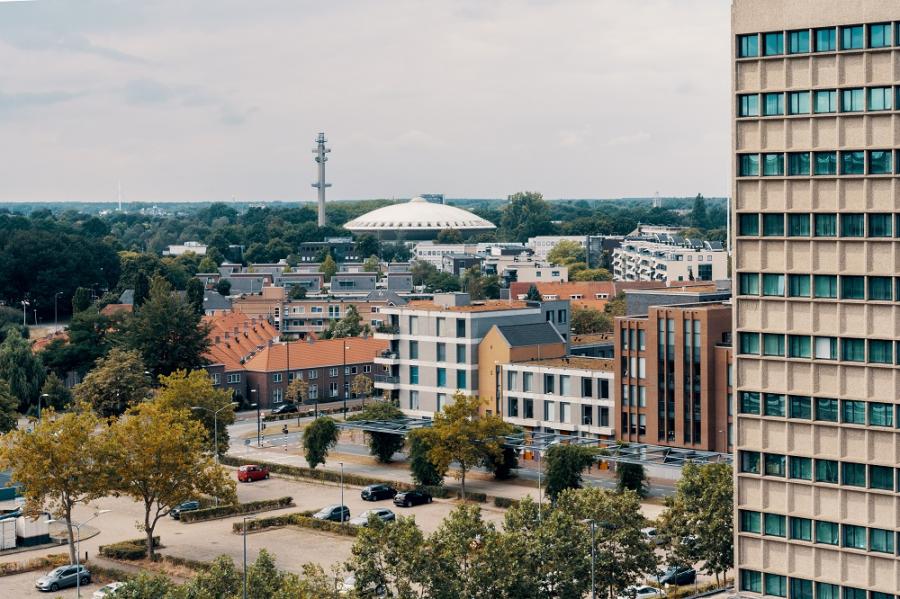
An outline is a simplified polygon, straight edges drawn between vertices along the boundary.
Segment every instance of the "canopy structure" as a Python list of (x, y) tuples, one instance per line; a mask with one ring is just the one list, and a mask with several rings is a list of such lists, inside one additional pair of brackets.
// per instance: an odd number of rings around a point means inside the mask
[[(606, 461), (680, 468), (689, 462), (700, 465), (715, 463), (732, 464), (732, 455), (728, 453), (711, 452), (656, 445), (634, 443), (623, 445), (614, 440), (600, 439), (578, 435), (524, 431), (517, 434), (502, 437), (504, 446), (519, 450), (540, 453), (557, 444), (569, 444), (598, 447), (604, 454), (598, 458)], [(338, 426), (342, 428), (407, 436), (410, 431), (421, 428), (430, 427), (433, 422), (429, 419), (408, 417), (396, 420), (366, 420), (338, 422)]]
[(433, 237), (442, 230), (452, 229), (464, 232), (486, 231), (496, 228), (494, 224), (466, 210), (450, 205), (431, 203), (419, 196), (407, 202), (385, 206), (366, 213), (346, 223), (344, 228), (354, 233), (388, 234), (411, 239)]

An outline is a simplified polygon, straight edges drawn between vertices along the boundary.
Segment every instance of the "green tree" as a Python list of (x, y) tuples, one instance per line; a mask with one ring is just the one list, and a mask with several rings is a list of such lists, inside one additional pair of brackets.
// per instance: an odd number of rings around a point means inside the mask
[(462, 498), (465, 502), (465, 490), (466, 474), (470, 469), (484, 460), (487, 455), (498, 461), (502, 455), (502, 436), (512, 432), (512, 427), (496, 415), (480, 415), (481, 402), (478, 397), (457, 393), (454, 400), (434, 415), (432, 427), (426, 429), (432, 440), (432, 446), (429, 451), (429, 458), (436, 466), (438, 470), (446, 472), (451, 463), (456, 462), (461, 483)]
[(459, 230), (455, 229), (442, 229), (437, 235), (435, 239), (436, 243), (443, 244), (459, 244), (463, 243), (463, 237)]
[(486, 455), (482, 465), (488, 470), (492, 472), (495, 479), (500, 480), (505, 480), (512, 477), (512, 470), (518, 468), (518, 455), (515, 449), (504, 445), (499, 460), (492, 455)]
[(377, 273), (379, 280), (381, 277), (381, 262), (377, 255), (372, 255), (365, 259), (363, 266), (363, 271), (368, 272)]
[[(379, 463), (389, 463), (394, 453), (402, 449), (405, 442), (403, 435), (378, 432), (366, 432), (366, 438), (370, 453), (376, 458)], [(370, 402), (362, 411), (360, 411), (347, 419), (351, 421), (370, 420), (382, 421), (397, 420), (404, 418), (403, 412), (389, 401)], [(360, 378), (358, 375), (354, 382)]]
[(189, 280), (187, 284), (186, 295), (187, 301), (200, 316), (205, 315), (204, 298), (205, 291), (203, 283), (195, 277)]
[(546, 450), (544, 457), (546, 472), (546, 489), (549, 496), (555, 500), (565, 489), (581, 489), (582, 472), (595, 461), (594, 449), (580, 445), (556, 444)]
[(604, 268), (585, 268), (574, 271), (574, 273), (570, 266), (570, 280), (575, 281), (611, 281), (613, 278), (612, 273), (608, 270)]
[(131, 408), (110, 427), (111, 454), (110, 463), (113, 472), (115, 490), (141, 503), (144, 509), (144, 518), (139, 527), (146, 535), (149, 558), (153, 558), (155, 552), (152, 539), (157, 522), (179, 504), (200, 495), (214, 496), (228, 503), (236, 501), (235, 482), (224, 469), (214, 463), (207, 450), (206, 433), (201, 423), (192, 419), (187, 410), (174, 410), (156, 401), (149, 401)]
[(307, 295), (307, 289), (301, 285), (292, 285), (290, 288), (289, 299), (294, 300), (298, 300), (305, 299)]
[(227, 279), (220, 279), (216, 284), (216, 291), (225, 298), (230, 294), (231, 286), (231, 282)]
[(0, 306), (0, 343), (2, 343), (11, 330), (17, 330), (22, 337), (28, 337), (28, 328), (22, 325), (21, 313), (17, 310), (8, 306)]
[(91, 290), (83, 287), (78, 287), (75, 291), (72, 297), (72, 304), (73, 314), (77, 314), (88, 309), (91, 304)]
[(640, 464), (621, 462), (616, 465), (616, 471), (617, 489), (620, 493), (625, 490), (630, 490), (634, 492), (642, 498), (646, 497), (649, 491), (649, 485), (644, 467)]
[(495, 534), (494, 526), (483, 521), (479, 506), (462, 505), (452, 511), (428, 540), (429, 550), (428, 577), (424, 585), (427, 595), (436, 599), (454, 599), (460, 597), (474, 597), (479, 590), (472, 588), (475, 571), (479, 566), (478, 553), (485, 540)]
[[(733, 567), (733, 471), (728, 464), (709, 464), (701, 466), (688, 462), (684, 467), (674, 495), (666, 498), (666, 509), (660, 517), (660, 531), (669, 541), (667, 551), (671, 560), (677, 563), (687, 563), (704, 562), (703, 569), (707, 574), (714, 575), (718, 585), (720, 577)], [(686, 538), (694, 539), (689, 544), (681, 541)]]
[(134, 279), (133, 300), (133, 307), (136, 309), (141, 307), (145, 303), (149, 296), (150, 292), (150, 281), (145, 271), (139, 270), (136, 274)]
[(107, 356), (98, 360), (94, 369), (90, 371), (83, 381), (73, 388), (73, 396), (76, 401), (92, 407), (98, 415), (105, 418), (119, 416), (129, 407), (142, 402), (147, 398), (150, 390), (150, 381), (140, 354), (136, 351), (113, 348)]
[(339, 435), (339, 430), (334, 420), (326, 415), (317, 418), (306, 427), (303, 436), (303, 443), (306, 460), (310, 468), (314, 469), (320, 464), (324, 464), (328, 453), (337, 443)]
[(419, 486), (437, 486), (441, 485), (446, 474), (446, 468), (441, 469), (429, 456), (434, 443), (426, 429), (414, 429), (408, 434), (407, 438), (409, 457), (410, 472), (413, 479)]
[(425, 539), (421, 530), (416, 524), (414, 518), (399, 517), (394, 523), (386, 523), (375, 517), (371, 517), (368, 526), (360, 528), (352, 548), (352, 556), (348, 563), (348, 568), (354, 574), (356, 592), (363, 596), (372, 588), (384, 587), (390, 597), (401, 599), (415, 599), (421, 597), (419, 590), (426, 580), (428, 569), (428, 555), (425, 550)]
[(4, 379), (8, 383), (10, 391), (18, 402), (20, 412), (27, 413), (31, 407), (35, 406), (46, 376), (44, 367), (40, 356), (33, 353), (29, 342), (21, 336), (17, 330), (12, 329), (0, 346), (0, 379)]
[(526, 301), (542, 301), (542, 297), (535, 284), (531, 284), (528, 289), (526, 296)]
[(627, 304), (626, 297), (624, 292), (619, 292), (613, 299), (608, 300), (604, 308), (605, 313), (613, 317), (625, 316), (627, 311)]
[[(213, 560), (209, 567), (199, 571), (196, 575), (187, 582), (176, 596), (180, 599), (230, 599), (236, 596), (237, 591), (242, 588), (242, 576), (235, 566), (230, 556), (222, 555)], [(141, 599), (150, 599), (148, 596)]]
[(93, 310), (85, 310), (74, 315), (68, 328), (68, 341), (58, 339), (53, 341), (41, 352), (42, 360), (46, 366), (61, 377), (67, 376), (69, 372), (74, 372), (83, 377), (94, 365), (96, 360), (107, 354), (125, 316), (121, 313), (111, 316), (107, 316)]
[(500, 222), (501, 233), (507, 241), (523, 242), (531, 237), (549, 234), (553, 233), (549, 207), (540, 193), (532, 192), (519, 192), (508, 197), (508, 202), (503, 210)]
[(5, 380), (0, 379), (0, 433), (6, 433), (13, 430), (17, 427), (18, 414), (17, 410), (18, 402), (12, 394)]
[[(212, 380), (205, 370), (196, 370), (189, 372), (179, 370), (168, 376), (160, 376), (155, 401), (167, 408), (177, 410), (188, 410), (192, 417), (204, 426), (208, 445), (216, 447), (219, 455), (225, 455), (229, 446), (229, 436), (227, 427), (234, 423), (235, 418), (232, 394), (228, 389), (217, 389), (213, 384)], [(218, 430), (218, 440), (214, 437)]]
[(247, 577), (248, 599), (294, 599), (301, 597), (299, 578), (294, 574), (278, 570), (276, 566), (275, 559), (267, 550), (261, 549), (256, 559), (247, 570)]
[(381, 249), (381, 244), (377, 237), (371, 234), (363, 234), (356, 239), (355, 247), (357, 256), (378, 256)]
[(58, 411), (66, 410), (72, 402), (72, 394), (59, 377), (54, 372), (50, 372), (47, 376), (41, 390), (41, 404), (42, 408), (51, 407)]
[(350, 385), (350, 390), (353, 396), (358, 397), (362, 397), (364, 400), (371, 395), (374, 389), (374, 384), (371, 377), (364, 374), (358, 374), (353, 379)]
[(173, 599), (172, 594), (175, 589), (175, 586), (168, 577), (162, 574), (152, 574), (145, 572), (140, 572), (133, 578), (126, 581), (124, 585), (115, 591), (115, 595), (116, 599)]
[(72, 525), (72, 510), (75, 505), (88, 503), (108, 493), (108, 456), (105, 430), (91, 411), (74, 411), (56, 415), (50, 409), (34, 426), (33, 431), (15, 430), (6, 434), (0, 444), (0, 464), (11, 471), (12, 482), (21, 484), (26, 513), (34, 515), (47, 511), (66, 522), (69, 542), (70, 561), (75, 562), (74, 529)]
[(339, 338), (356, 337), (360, 335), (364, 329), (361, 317), (356, 306), (352, 304), (348, 304), (344, 316), (339, 320), (334, 320), (330, 321), (328, 329), (323, 333), (322, 337), (328, 339)]
[(473, 266), (465, 271), (461, 279), (461, 286), (463, 291), (469, 294), (472, 300), (482, 300), (487, 299), (486, 278), (482, 274), (479, 266)]
[(584, 263), (586, 259), (586, 253), (583, 245), (575, 241), (564, 239), (556, 243), (547, 254), (547, 259), (550, 263), (565, 266), (575, 263)]
[(418, 286), (425, 285), (429, 278), (438, 273), (437, 267), (430, 262), (422, 260), (416, 260), (411, 263), (410, 270), (413, 280), (413, 285)]
[(588, 307), (582, 307), (577, 305), (572, 308), (570, 323), (571, 329), (573, 334), (579, 335), (599, 333), (607, 333), (613, 331), (613, 323), (611, 317), (603, 311)]
[(690, 226), (700, 229), (706, 229), (708, 225), (708, 219), (705, 199), (699, 193), (694, 200), (690, 216)]
[(309, 384), (307, 380), (296, 377), (288, 386), (286, 392), (286, 397), (288, 401), (298, 404), (302, 403), (308, 396)]
[(147, 368), (155, 377), (161, 374), (166, 375), (180, 369), (193, 371), (205, 365), (204, 355), (209, 347), (208, 326), (201, 322), (201, 317), (190, 304), (173, 293), (170, 284), (160, 277), (155, 277), (151, 285), (150, 297), (145, 304), (125, 321), (121, 337), (122, 344), (127, 348), (139, 351)]
[(319, 271), (323, 273), (326, 282), (330, 282), (331, 278), (338, 272), (338, 266), (331, 254), (329, 252), (320, 264)]
[(200, 262), (198, 266), (198, 272), (205, 273), (214, 273), (218, 271), (218, 264), (209, 256), (205, 256)]

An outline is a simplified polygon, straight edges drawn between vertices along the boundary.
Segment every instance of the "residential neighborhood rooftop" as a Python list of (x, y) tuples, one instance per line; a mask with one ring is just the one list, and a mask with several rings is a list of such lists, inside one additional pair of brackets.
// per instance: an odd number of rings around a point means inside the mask
[(245, 370), (259, 372), (276, 372), (280, 370), (289, 370), (310, 369), (345, 364), (361, 364), (374, 362), (375, 356), (389, 347), (389, 342), (381, 339), (353, 337), (339, 339), (298, 341), (274, 343), (265, 347), (244, 364)]

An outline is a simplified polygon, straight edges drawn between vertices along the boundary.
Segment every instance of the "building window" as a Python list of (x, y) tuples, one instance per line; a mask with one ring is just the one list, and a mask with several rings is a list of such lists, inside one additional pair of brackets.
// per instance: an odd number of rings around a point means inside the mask
[(784, 335), (780, 334), (773, 334), (765, 333), (763, 336), (763, 355), (768, 356), (785, 356), (785, 342)]
[(863, 464), (850, 463), (844, 462), (842, 465), (842, 484), (849, 486), (864, 487), (866, 486), (866, 466)]
[(800, 30), (798, 31), (792, 31), (788, 33), (788, 52), (792, 54), (807, 53), (810, 51), (810, 34), (809, 30)]
[(891, 87), (877, 87), (868, 89), (868, 110), (873, 111), (891, 110), (893, 104), (892, 100), (893, 92)]
[(810, 275), (788, 275), (788, 283), (789, 297), (810, 297), (811, 293), (810, 279)]
[(841, 228), (841, 237), (864, 237), (865, 233), (864, 214), (841, 214), (840, 222)]
[(814, 358), (818, 359), (835, 360), (837, 359), (837, 338), (831, 337), (814, 337)]
[(785, 516), (774, 514), (764, 514), (764, 534), (770, 536), (786, 537), (786, 533)]
[(837, 277), (833, 275), (813, 275), (814, 289), (814, 297), (821, 298), (833, 299), (837, 297)]
[(812, 581), (803, 579), (791, 578), (790, 581), (790, 599), (813, 599), (813, 585)]
[(333, 383), (329, 383), (329, 397), (332, 398), (336, 398), (338, 395), (338, 384), (335, 382), (331, 382)]
[(282, 381), (282, 373), (274, 373), (272, 377), (273, 381), (273, 383), (281, 383)]
[(784, 114), (784, 94), (779, 92), (780, 93), (769, 93), (763, 94), (763, 116), (778, 116)]
[(814, 112), (818, 114), (837, 112), (837, 90), (817, 90), (813, 92)]
[(816, 410), (815, 419), (819, 421), (834, 422), (838, 422), (838, 403), (836, 399), (816, 398), (815, 403)]
[(892, 214), (868, 214), (868, 235), (871, 237), (892, 237)]
[(546, 394), (555, 392), (555, 386), (554, 384), (555, 380), (553, 375), (549, 374), (544, 374), (544, 393)]
[(748, 532), (757, 534), (761, 533), (761, 514), (755, 511), (741, 510), (739, 512), (739, 523), (741, 532)]
[(739, 234), (743, 236), (759, 236), (759, 215), (756, 213), (751, 213), (749, 214), (742, 214), (738, 215), (739, 221)]
[(591, 426), (593, 423), (593, 407), (589, 405), (582, 405), (582, 425)]
[(838, 484), (838, 479), (839, 473), (838, 462), (833, 460), (829, 460), (815, 459), (815, 478), (816, 482), (821, 482), (825, 483)]
[(765, 273), (763, 276), (763, 296), (775, 296), (780, 297), (784, 296), (785, 287), (784, 286), (785, 276), (782, 274), (777, 274)]
[(839, 541), (839, 527), (836, 523), (821, 521), (816, 521), (815, 526), (815, 542), (830, 545), (838, 545)]
[(800, 114), (810, 114), (810, 91), (800, 91), (798, 92), (790, 92), (788, 95), (789, 98), (788, 107), (789, 114), (795, 115)]
[(739, 273), (739, 293), (742, 295), (759, 295), (759, 275), (756, 273)]
[(466, 337), (466, 321), (463, 319), (456, 319), (456, 338), (462, 338)]
[(892, 45), (891, 27), (890, 23), (869, 24), (869, 37), (868, 42), (869, 48), (881, 48), (888, 47)]
[(762, 215), (763, 223), (763, 236), (784, 236), (784, 215), (781, 213), (767, 213)]
[(456, 346), (456, 361), (459, 365), (459, 363), (466, 363), (466, 346), (461, 344)]
[(812, 519), (792, 517), (790, 519), (790, 538), (794, 540), (808, 541), (812, 541)]
[(309, 399), (317, 399), (318, 397), (318, 385), (312, 383), (309, 387)]
[(231, 384), (240, 383), (241, 379), (241, 374), (239, 373), (235, 373), (237, 374), (227, 374), (227, 383)]
[(800, 396), (790, 396), (789, 404), (790, 404), (789, 418), (804, 419), (808, 420), (812, 419), (812, 403), (810, 397)]
[(533, 403), (533, 399), (525, 398), (523, 401), (523, 417), (527, 419), (533, 419), (534, 417)]
[(841, 341), (841, 359), (845, 361), (860, 362), (865, 362), (865, 339), (857, 339), (843, 338)]
[(809, 152), (802, 152), (798, 153), (788, 153), (788, 175), (793, 176), (808, 176), (810, 173), (810, 156)]
[(759, 49), (758, 34), (752, 34), (750, 35), (744, 35), (738, 36), (738, 55), (740, 58), (755, 57), (759, 55)]
[(884, 426), (889, 427), (893, 426), (893, 405), (891, 404), (875, 402), (870, 402), (868, 405), (868, 423), (872, 426)]
[(523, 383), (522, 388), (523, 392), (531, 392), (533, 385), (533, 373), (527, 372), (523, 372)]
[(518, 398), (509, 397), (507, 400), (507, 415), (510, 417), (518, 417), (519, 413), (518, 408)]
[(816, 237), (833, 237), (837, 236), (837, 214), (818, 214), (818, 213), (814, 215), (814, 233)]
[(609, 409), (605, 407), (599, 407), (599, 425), (602, 427), (609, 427)]
[(436, 362), (446, 362), (446, 343), (436, 343)]
[(872, 528), (869, 531), (869, 547), (870, 551), (892, 554), (894, 553), (894, 531)]
[(760, 455), (758, 452), (740, 451), (740, 472), (744, 473), (759, 474), (760, 472)]
[(543, 405), (544, 407), (544, 418), (543, 418), (545, 422), (555, 422), (555, 403), (550, 401), (545, 401)]
[[(559, 375), (559, 394), (562, 396), (571, 396), (571, 380), (570, 376), (566, 375)], [(638, 373), (632, 373), (636, 375)]]
[(610, 395), (609, 388), (609, 379), (598, 379), (599, 387), (599, 397), (602, 399), (609, 399)]
[(739, 156), (739, 161), (738, 174), (743, 177), (754, 176), (759, 176), (759, 154), (743, 154)]
[(784, 54), (784, 35), (780, 32), (776, 32), (772, 33), (764, 33), (764, 55), (769, 56)]
[(873, 489), (886, 490), (890, 491), (894, 490), (894, 469), (889, 467), (871, 465), (873, 466), (869, 466), (869, 487)]
[(789, 459), (790, 478), (795, 479), (812, 481), (812, 461), (810, 458), (796, 457), (791, 456)]
[(213, 385), (219, 385), (220, 383), (220, 374), (218, 373), (213, 373), (212, 376), (212, 381)]
[(762, 592), (762, 575), (760, 572), (741, 569), (740, 572), (740, 590), (761, 594)]
[(413, 360), (418, 359), (419, 355), (418, 348), (418, 341), (409, 341), (408, 349), (409, 351), (409, 359)]
[(837, 175), (837, 157), (836, 152), (815, 152), (814, 155), (815, 162), (814, 169), (814, 175)]
[(318, 377), (319, 371), (317, 370), (310, 370), (309, 369), (307, 378), (311, 380), (313, 379), (317, 379)]
[(436, 411), (440, 412), (443, 410), (446, 404), (446, 394), (438, 393), (436, 396)]
[(861, 112), (865, 110), (864, 97), (864, 89), (862, 88), (841, 89), (841, 112)]
[(272, 392), (272, 403), (282, 403), (284, 399), (283, 391), (280, 387), (278, 388), (274, 388)]
[(893, 342), (885, 340), (869, 340), (868, 343), (869, 350), (868, 363), (887, 364), (893, 364)]
[(446, 378), (446, 368), (438, 368), (437, 371), (437, 384), (436, 382), (437, 387), (446, 387), (447, 383)]
[(892, 152), (889, 150), (876, 150), (868, 152), (869, 166), (869, 174), (892, 174)]
[(419, 392), (416, 390), (410, 390), (409, 395), (409, 410), (419, 410)]
[(806, 213), (801, 214), (788, 214), (788, 236), (799, 236), (808, 237), (810, 234), (810, 216)]
[(560, 407), (559, 422), (564, 423), (571, 423), (571, 405), (566, 402), (561, 402)]
[(766, 416), (785, 417), (785, 395), (765, 393), (764, 398), (764, 413)]
[(865, 299), (865, 277), (861, 276), (842, 276), (840, 280), (841, 284), (841, 299), (861, 300)]
[(743, 332), (739, 334), (740, 338), (740, 349), (742, 354), (759, 355), (759, 333), (747, 333)]
[(823, 52), (834, 51), (837, 47), (836, 43), (837, 37), (835, 28), (829, 28), (815, 29), (815, 48), (816, 52)]
[(864, 29), (862, 25), (850, 26), (841, 27), (841, 50), (862, 49), (864, 46), (863, 42), (864, 38)]
[(843, 151), (841, 154), (841, 174), (846, 175), (861, 175), (865, 174), (865, 152), (859, 151)]
[(783, 477), (785, 476), (785, 463), (786, 459), (784, 455), (770, 454), (765, 454), (764, 463), (764, 471), (765, 475)]
[(463, 390), (467, 389), (467, 374), (465, 370), (456, 370), (456, 385), (457, 389)]
[(765, 587), (764, 594), (779, 597), (787, 597), (786, 588), (786, 577), (784, 576), (767, 573), (764, 576)]
[(581, 380), (581, 397), (586, 398), (593, 398), (593, 383), (592, 379), (584, 376)]
[(740, 95), (738, 105), (738, 115), (741, 117), (754, 117), (759, 116), (759, 100), (757, 94), (751, 94), (749, 95)]
[(410, 384), (417, 385), (419, 384), (419, 366), (409, 366), (409, 374)]
[(511, 390), (516, 389), (518, 376), (518, 372), (514, 371), (507, 371), (507, 389)]
[(815, 589), (816, 599), (840, 599), (839, 595), (840, 587), (834, 584), (819, 582), (815, 582)]
[(864, 550), (867, 548), (866, 527), (844, 524), (842, 527), (842, 546), (844, 547)]
[(330, 368), (329, 371), (329, 376), (333, 378), (338, 376), (338, 368), (334, 367), (336, 368)]
[(409, 316), (408, 322), (409, 324), (409, 333), (413, 335), (418, 334), (418, 316)]

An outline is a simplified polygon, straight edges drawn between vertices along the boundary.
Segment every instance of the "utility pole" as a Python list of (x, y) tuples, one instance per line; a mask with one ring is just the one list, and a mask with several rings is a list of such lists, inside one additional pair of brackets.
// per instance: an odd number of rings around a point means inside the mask
[(325, 163), (328, 159), (327, 155), (331, 150), (325, 147), (326, 141), (324, 132), (319, 132), (316, 141), (318, 146), (311, 151), (316, 155), (315, 160), (318, 165), (318, 181), (311, 186), (318, 189), (318, 226), (323, 228), (326, 224), (325, 205), (325, 192), (326, 188), (331, 187), (331, 183), (326, 183), (325, 178)]

